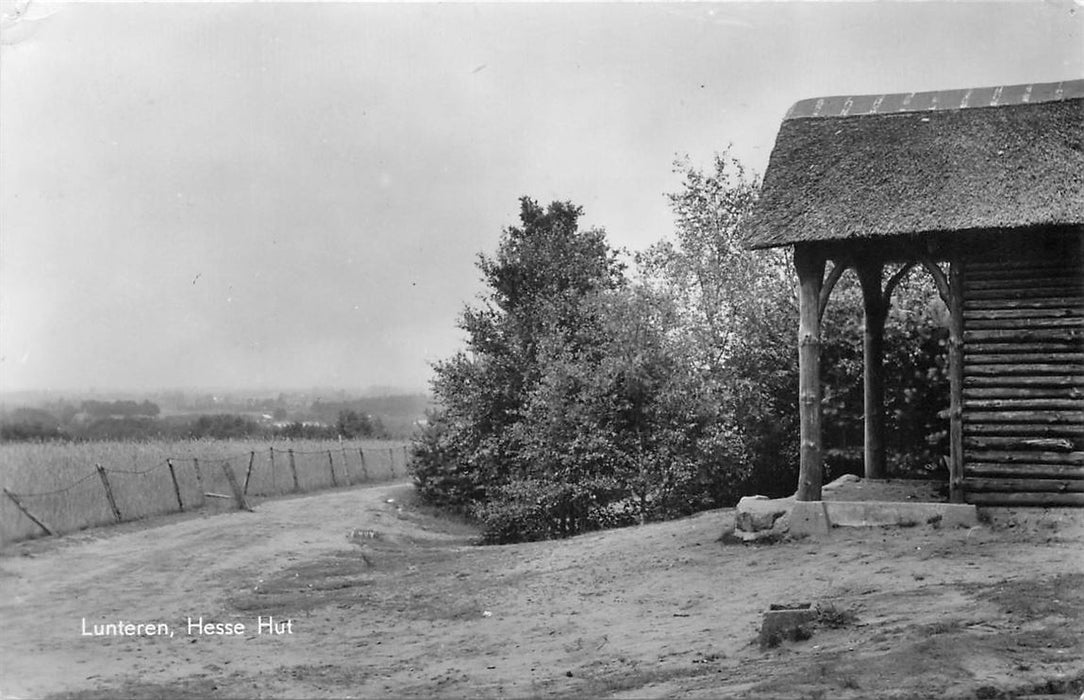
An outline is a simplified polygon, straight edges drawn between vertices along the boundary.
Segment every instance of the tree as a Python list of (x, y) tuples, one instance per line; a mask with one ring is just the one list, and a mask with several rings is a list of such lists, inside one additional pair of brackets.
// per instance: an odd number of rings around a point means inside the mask
[[(434, 423), (444, 431), (432, 460), (424, 449), (419, 455), (418, 478), (424, 492), (437, 500), (443, 499), (432, 484), (445, 482), (445, 469), (457, 472), (455, 482), (472, 485), (455, 500), (482, 501), (490, 488), (506, 482), (510, 476), (526, 476), (530, 470), (522, 449), (522, 430), (516, 430), (528, 398), (543, 375), (538, 352), (553, 337), (573, 338), (594, 320), (584, 313), (582, 302), (590, 293), (623, 285), (622, 267), (599, 229), (580, 230), (578, 222), (583, 210), (569, 202), (555, 202), (544, 208), (529, 198), (520, 199), (520, 225), (504, 229), (495, 257), (479, 256), (478, 267), (489, 292), (480, 306), (465, 309), (458, 324), (467, 333), (467, 350), (435, 365), (432, 391), (443, 412)], [(437, 464), (435, 454), (454, 453), (455, 464)]]
[(759, 183), (725, 152), (714, 157), (710, 171), (699, 170), (686, 159), (675, 162), (675, 171), (683, 177), (680, 191), (667, 195), (675, 218), (674, 236), (649, 248), (639, 259), (642, 276), (657, 289), (666, 290), (680, 310), (680, 328), (694, 352), (697, 380), (720, 408), (718, 417), (725, 432), (742, 448), (729, 450), (750, 460), (746, 465), (735, 465), (734, 472), (747, 475), (744, 490), (779, 496), (793, 488), (792, 464), (797, 462), (797, 359), (794, 342), (796, 311), (792, 272), (786, 255), (779, 251), (749, 251), (745, 246), (740, 226), (755, 204)]
[[(792, 269), (785, 253), (746, 250), (740, 231), (756, 197), (756, 184), (734, 160), (718, 155), (707, 173), (679, 161), (683, 190), (670, 196), (676, 222), (675, 236), (638, 256), (638, 274), (630, 281), (599, 230), (579, 231), (580, 208), (557, 202), (544, 209), (529, 199), (521, 200), (520, 226), (505, 229), (495, 257), (480, 256), (478, 265), (488, 289), (480, 306), (465, 309), (459, 323), (467, 335), (467, 349), (434, 366), (433, 391), (439, 406), (415, 441), (413, 473), (424, 499), (462, 509), (482, 520), (486, 540), (500, 542), (566, 536), (601, 527), (666, 518), (734, 502), (741, 493), (792, 494), (798, 465), (796, 304)], [(898, 386), (889, 393), (890, 426), (899, 429), (901, 463), (929, 461), (925, 448), (941, 439), (929, 384), (936, 384), (939, 364), (913, 349), (937, 347), (938, 337), (919, 321), (928, 290), (918, 285), (913, 293), (903, 291), (885, 329), (892, 348), (888, 363), (898, 375)], [(831, 375), (825, 398), (826, 442), (845, 454), (853, 426), (855, 387), (861, 400), (861, 353), (862, 307), (853, 282), (844, 279), (825, 328), (825, 371)]]
[(697, 369), (701, 350), (681, 326), (679, 308), (667, 290), (628, 281), (600, 231), (578, 231), (579, 207), (555, 202), (545, 212), (527, 199), (522, 201), (521, 227), (507, 229), (495, 258), (480, 257), (479, 266), (490, 291), (482, 307), (465, 310), (460, 325), (468, 333), (468, 349), (435, 366), (434, 392), (443, 409), (432, 415), (415, 443), (414, 473), (423, 496), (433, 502), (465, 508), (482, 520), (487, 540), (496, 542), (566, 536), (590, 529), (687, 513), (731, 500), (747, 461), (728, 421), (720, 419), (714, 395), (705, 389)]
[(339, 437), (348, 438), (372, 437), (384, 432), (379, 420), (367, 414), (350, 409), (339, 410), (336, 425)]
[(552, 345), (544, 376), (526, 411), (527, 451), (534, 463), (552, 462), (549, 471), (566, 483), (594, 483), (594, 490), (582, 494), (594, 508), (610, 512), (593, 515), (600, 523), (613, 518), (612, 503), (622, 503), (622, 514), (641, 522), (685, 514), (709, 507), (724, 505), (735, 497), (733, 486), (740, 484), (749, 461), (730, 427), (731, 423), (696, 367), (698, 349), (681, 330), (678, 309), (671, 298), (644, 284), (630, 284), (626, 288), (604, 291), (585, 302), (599, 320), (597, 337), (576, 347)]
[[(739, 224), (755, 204), (757, 185), (734, 160), (724, 154), (715, 156), (710, 172), (700, 171), (684, 160), (675, 164), (683, 177), (682, 190), (668, 196), (677, 221), (674, 238), (651, 247), (640, 259), (644, 276), (660, 289), (668, 289), (681, 308), (682, 327), (702, 352), (698, 366), (704, 383), (710, 387), (752, 461), (745, 491), (777, 496), (792, 492), (797, 476), (798, 451), (796, 313), (793, 270), (785, 251), (746, 251)], [(885, 329), (888, 428), (896, 471), (916, 470), (936, 462), (936, 453), (944, 443), (944, 419), (937, 416), (946, 398), (943, 347), (944, 330), (935, 289), (924, 275), (912, 272), (896, 290)], [(863, 301), (852, 271), (841, 277), (825, 314), (822, 341), (824, 401), (824, 438), (828, 468), (831, 476), (848, 471), (861, 474)]]

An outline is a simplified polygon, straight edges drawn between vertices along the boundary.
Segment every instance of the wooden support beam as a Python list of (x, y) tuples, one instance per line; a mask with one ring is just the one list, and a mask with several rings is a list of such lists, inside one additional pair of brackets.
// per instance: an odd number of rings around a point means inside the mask
[(1061, 506), (1084, 507), (1084, 493), (1019, 492), (1015, 493), (985, 492), (987, 493), (967, 493), (966, 502), (977, 505), (1018, 506), (1029, 506), (1046, 507)]
[(994, 423), (978, 424), (965, 422), (964, 427), (965, 435), (1025, 435), (1058, 436), (1064, 435), (1078, 437), (1082, 435), (1082, 431), (1080, 425), (1034, 424), (1008, 423)]
[(890, 306), (892, 294), (898, 285), (908, 274), (915, 266), (916, 262), (907, 262), (900, 267), (889, 279), (886, 283), (883, 294), (883, 303), (886, 308)]
[(951, 295), (949, 282), (948, 278), (938, 264), (928, 257), (924, 257), (920, 259), (922, 264), (932, 277), (940, 297), (947, 307), (951, 308), (951, 303), (950, 299)]
[(818, 317), (822, 319), (829, 301), (831, 293), (841, 277), (851, 264), (844, 260), (842, 261), (836, 261), (823, 283), (819, 294), (818, 303)]
[(1011, 464), (991, 462), (968, 462), (965, 472), (965, 476), (1000, 478), (1018, 478), (1023, 474), (1032, 478), (1072, 479), (1084, 481), (1084, 467), (1073, 465), (1023, 464)]
[(988, 462), (1014, 464), (1051, 464), (1084, 465), (1084, 451), (1063, 452), (1043, 451), (987, 450), (970, 450), (966, 453), (969, 462)]
[(980, 491), (985, 492), (1043, 492), (1066, 493), (1084, 493), (1084, 481), (1078, 480), (1068, 480), (1029, 478), (966, 478), (965, 484), (969, 493)]
[[(951, 261), (945, 297), (950, 316), (948, 351), (950, 387), (949, 475), (950, 499), (951, 503), (964, 503), (963, 401), (963, 355), (964, 333), (963, 306), (963, 263), (958, 259)], [(940, 290), (944, 277), (939, 267), (931, 263), (927, 267), (934, 276)]]
[(794, 247), (794, 264), (799, 281), (799, 404), (800, 426), (800, 471), (796, 498), (800, 501), (820, 501), (822, 496), (821, 491), (823, 477), (821, 422), (822, 415), (820, 377), (820, 329), (821, 293), (826, 261), (824, 255), (814, 246), (799, 244)]
[(863, 349), (864, 389), (863, 416), (864, 432), (864, 474), (867, 479), (883, 479), (886, 475), (884, 397), (884, 326), (888, 311), (887, 292), (882, 290), (883, 262), (865, 259), (855, 266), (862, 290), (864, 315)]

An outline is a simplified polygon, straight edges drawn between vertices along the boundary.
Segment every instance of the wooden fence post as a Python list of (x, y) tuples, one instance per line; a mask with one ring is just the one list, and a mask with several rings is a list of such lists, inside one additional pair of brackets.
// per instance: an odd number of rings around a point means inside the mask
[(340, 447), (343, 458), (343, 462), (347, 485), (353, 485), (354, 480), (351, 475), (351, 471), (349, 467), (349, 462), (345, 446), (340, 437)]
[(272, 492), (277, 492), (277, 482), (275, 476), (275, 472), (274, 449), (272, 445), (269, 449), (269, 455), (271, 475), (272, 487)]
[(403, 460), (404, 468), (405, 475), (409, 475), (409, 446), (405, 445), (403, 447), (403, 452), (404, 456)]
[(331, 481), (333, 488), (338, 486), (333, 464), (332, 454), (331, 450), (328, 450), (327, 453), (329, 464), (329, 469), (331, 477)]
[(184, 507), (174, 467), (171, 459), (166, 459), (167, 464), (180, 512), (184, 512)]
[(247, 503), (237, 479), (227, 459), (222, 462), (222, 468), (233, 493), (235, 502), (239, 509), (251, 511), (253, 510)]
[(32, 514), (25, 505), (21, 503), (17, 496), (6, 488), (3, 488), (3, 491), (22, 512), (48, 535), (54, 535), (55, 533), (52, 528), (45, 524), (44, 521)]
[(197, 484), (198, 491), (200, 495), (200, 506), (204, 505), (206, 502), (202, 476), (198, 458), (193, 458), (194, 471)]
[(96, 468), (104, 487), (107, 498), (115, 520), (118, 524), (122, 521), (122, 517), (117, 505), (107, 477), (105, 469), (99, 464), (95, 464)]
[(254, 463), (255, 453), (254, 451), (250, 451), (250, 458), (246, 472), (242, 492), (247, 495), (247, 492), (249, 485)]
[(358, 450), (360, 461), (362, 473), (362, 477), (367, 483), (369, 480), (369, 476), (368, 472), (363, 448), (359, 446)]
[(288, 449), (289, 463), (292, 479), (294, 492), (300, 491), (295, 462), (295, 458), (293, 448)]
[(390, 447), (388, 449), (390, 474), (393, 478), (395, 475), (394, 452), (394, 448)]

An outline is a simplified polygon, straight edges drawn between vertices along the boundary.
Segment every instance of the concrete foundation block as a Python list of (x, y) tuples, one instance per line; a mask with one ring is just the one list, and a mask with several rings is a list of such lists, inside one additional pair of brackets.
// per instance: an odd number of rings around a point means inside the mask
[(919, 502), (881, 502), (875, 501), (861, 502), (826, 501), (828, 519), (833, 526), (846, 527), (938, 525), (942, 527), (972, 527), (978, 525), (977, 511), (974, 505)]
[(828, 535), (832, 526), (832, 522), (829, 517), (825, 501), (795, 501), (789, 517), (789, 533), (793, 536)]

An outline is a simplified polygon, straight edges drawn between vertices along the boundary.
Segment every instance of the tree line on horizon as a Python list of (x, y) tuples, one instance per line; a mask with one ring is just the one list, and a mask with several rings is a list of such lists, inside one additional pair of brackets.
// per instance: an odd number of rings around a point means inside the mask
[[(581, 207), (557, 201), (545, 207), (525, 196), (520, 202), (519, 224), (503, 230), (495, 255), (480, 254), (477, 264), (487, 291), (480, 304), (466, 307), (457, 321), (467, 338), (465, 349), (435, 364), (431, 390), (438, 405), (414, 440), (412, 470), (421, 495), (430, 503), (459, 510), (480, 521), (487, 542), (508, 542), (568, 536), (600, 528), (671, 518), (732, 503), (753, 492), (776, 497), (794, 492), (798, 466), (798, 415), (797, 306), (794, 277), (786, 251), (747, 251), (739, 227), (756, 201), (759, 186), (736, 161), (718, 154), (707, 172), (680, 160), (681, 190), (667, 196), (675, 219), (674, 235), (630, 257), (610, 247), (602, 228), (580, 229)], [(931, 282), (913, 271), (898, 288), (886, 327), (886, 412), (891, 470), (897, 475), (924, 475), (941, 471), (947, 436), (946, 314)], [(824, 435), (828, 476), (862, 472), (862, 302), (857, 282), (849, 271), (839, 282), (823, 322)]]
[[(158, 407), (149, 401), (138, 404), (132, 401), (100, 402), (83, 402), (83, 410), (75, 413), (60, 410), (59, 415), (41, 408), (21, 407), (6, 413), (0, 420), (0, 440), (5, 442), (226, 439), (258, 438), (307, 439), (329, 439), (386, 438), (392, 436), (381, 417), (341, 405), (314, 404), (315, 411), (301, 419), (287, 421), (284, 411), (271, 416), (271, 420), (255, 420), (249, 415), (233, 413), (201, 413), (160, 416)], [(127, 404), (133, 404), (138, 408), (133, 412)]]

